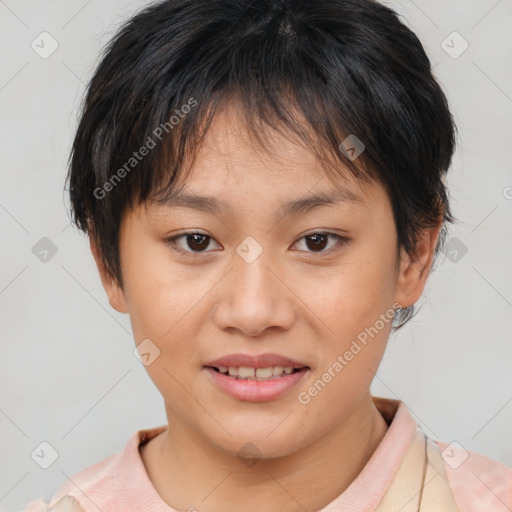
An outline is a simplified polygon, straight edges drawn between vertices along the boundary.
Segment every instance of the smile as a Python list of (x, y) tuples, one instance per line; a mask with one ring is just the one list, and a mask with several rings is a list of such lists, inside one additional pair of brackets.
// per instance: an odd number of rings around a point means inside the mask
[(248, 367), (222, 367), (204, 367), (207, 376), (216, 389), (240, 401), (255, 402), (266, 402), (278, 399), (285, 396), (303, 380), (310, 372), (310, 368), (306, 366), (301, 368), (281, 367), (277, 366), (260, 368)]
[(279, 379), (287, 375), (291, 374), (300, 370), (299, 368), (276, 366), (261, 368), (247, 367), (243, 366), (239, 367), (227, 366), (212, 367), (212, 368), (222, 374), (227, 375), (237, 380), (251, 380), (262, 381)]

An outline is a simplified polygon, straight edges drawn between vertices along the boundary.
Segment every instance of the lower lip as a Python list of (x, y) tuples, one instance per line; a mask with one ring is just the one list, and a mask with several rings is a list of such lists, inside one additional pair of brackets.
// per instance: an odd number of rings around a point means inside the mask
[(209, 367), (204, 367), (216, 386), (226, 393), (239, 400), (254, 402), (259, 402), (275, 400), (283, 395), (296, 385), (310, 371), (307, 367), (295, 372), (276, 379), (266, 381), (248, 380), (242, 379), (238, 380), (216, 371)]

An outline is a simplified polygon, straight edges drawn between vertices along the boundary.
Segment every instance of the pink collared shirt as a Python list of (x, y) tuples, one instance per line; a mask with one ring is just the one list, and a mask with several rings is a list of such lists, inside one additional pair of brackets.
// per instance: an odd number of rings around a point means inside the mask
[[(139, 452), (139, 446), (164, 431), (167, 425), (154, 428), (136, 431), (130, 437), (123, 451), (111, 455), (74, 475), (58, 489), (48, 504), (52, 505), (64, 496), (69, 495), (75, 498), (87, 512), (95, 512), (99, 509), (104, 512), (178, 512), (161, 499), (149, 479)], [(403, 402), (387, 398), (373, 397), (374, 402), (390, 427), (374, 453), (361, 472), (346, 490), (319, 512), (374, 512), (396, 474), (418, 425)], [(436, 441), (442, 451), (447, 475), (457, 506), (461, 512), (512, 512), (512, 469), (498, 462), (476, 453), (466, 452), (461, 448)], [(49, 506), (40, 498), (30, 502), (22, 512), (45, 512)]]

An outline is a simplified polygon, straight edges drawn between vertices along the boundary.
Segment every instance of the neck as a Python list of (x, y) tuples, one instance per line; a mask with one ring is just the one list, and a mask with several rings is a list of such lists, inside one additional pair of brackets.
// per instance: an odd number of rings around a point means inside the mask
[(261, 459), (244, 471), (240, 471), (240, 460), (215, 446), (180, 423), (177, 418), (169, 417), (169, 425), (174, 425), (141, 448), (141, 456), (150, 480), (163, 501), (176, 510), (205, 510), (229, 512), (242, 510), (279, 510), (285, 512), (302, 512), (306, 510), (319, 510), (336, 498), (351, 484), (367, 463), (382, 440), (387, 430), (387, 426), (368, 393), (357, 405), (344, 422), (313, 443), (285, 457), (270, 459)]

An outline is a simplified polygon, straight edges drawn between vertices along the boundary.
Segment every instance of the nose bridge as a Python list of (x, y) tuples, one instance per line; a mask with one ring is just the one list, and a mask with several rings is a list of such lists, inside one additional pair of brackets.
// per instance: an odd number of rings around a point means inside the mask
[(234, 274), (235, 284), (233, 292), (238, 301), (258, 301), (257, 308), (263, 308), (266, 303), (272, 303), (275, 299), (275, 283), (271, 282), (273, 277), (268, 267), (272, 265), (271, 259), (271, 249), (267, 247), (264, 248), (254, 237), (248, 236), (240, 243), (236, 249), (236, 256), (234, 259)]
[(233, 261), (233, 267), (226, 282), (217, 306), (216, 319), (220, 328), (235, 327), (250, 335), (256, 335), (270, 326), (287, 327), (293, 320), (293, 308), (287, 296), (287, 288), (281, 284), (274, 274), (279, 274), (279, 269), (270, 249), (265, 249), (254, 237), (247, 237), (236, 249)]

